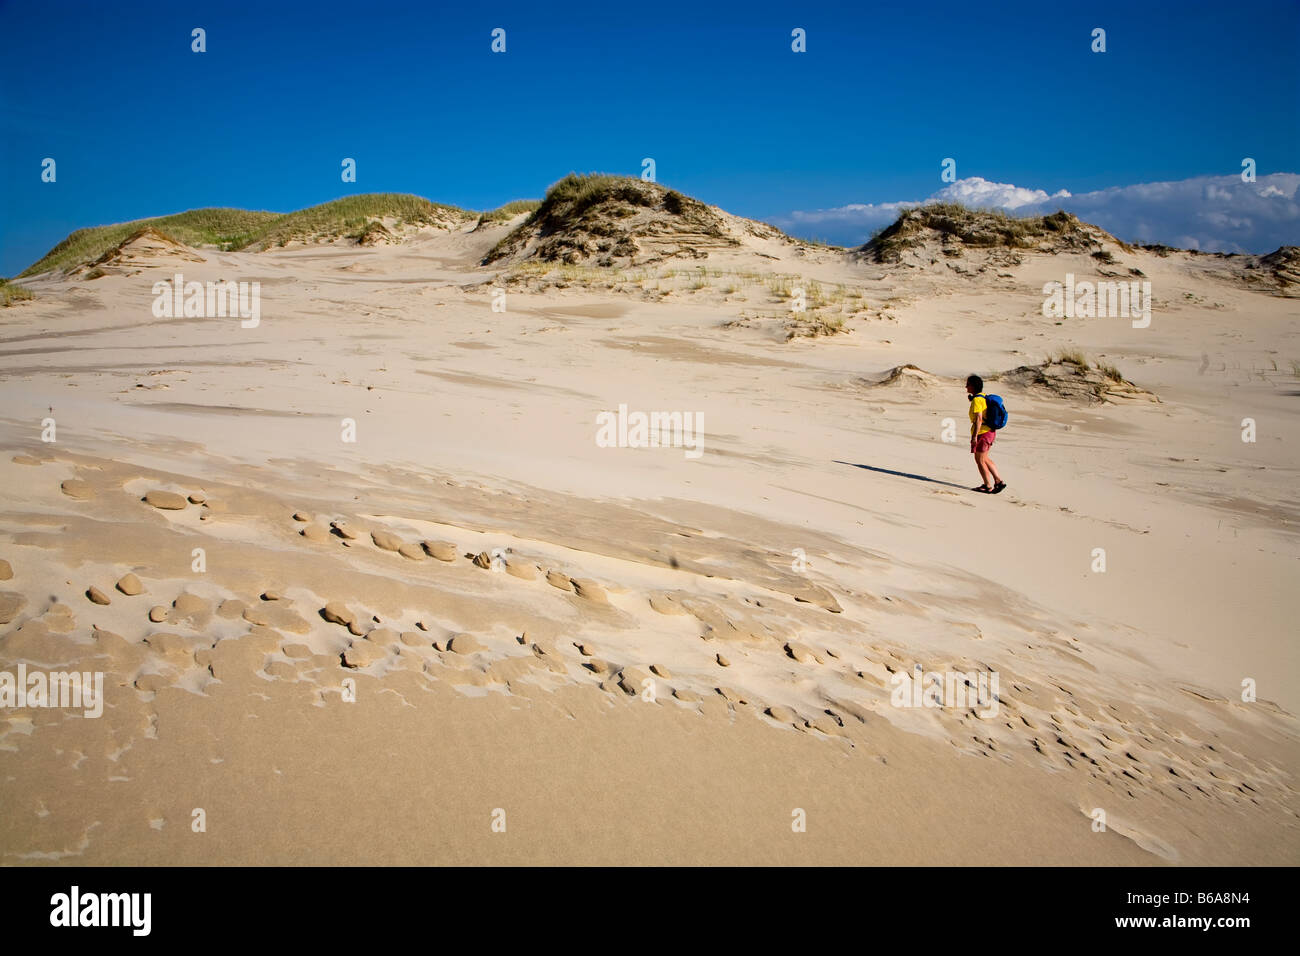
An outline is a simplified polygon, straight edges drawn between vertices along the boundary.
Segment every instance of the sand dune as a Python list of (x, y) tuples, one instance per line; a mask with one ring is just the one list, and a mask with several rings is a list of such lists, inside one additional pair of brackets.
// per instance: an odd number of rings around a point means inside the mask
[[(0, 727), (0, 853), (6, 863), (489, 862), (1293, 864), (1300, 860), (1294, 771), (1300, 748), (1292, 592), (1297, 568), (1297, 313), (1284, 282), (1251, 282), (1246, 261), (1127, 247), (1084, 230), (1078, 245), (967, 248), (917, 233), (895, 261), (798, 242), (699, 204), (691, 231), (663, 228), (665, 191), (602, 237), (608, 210), (556, 232), (543, 216), (396, 229), (260, 252), (196, 249), (141, 235), (118, 248), (98, 278), (50, 273), (25, 281), (37, 298), (3, 311), (3, 526), (0, 559), (0, 670), (76, 668), (105, 674), (103, 717), (56, 709), (3, 710)], [(996, 500), (973, 494), (962, 380), (974, 370), (1007, 397), (1014, 419), (994, 448), (1011, 488)], [(1131, 273), (1152, 283), (1152, 319), (1043, 316), (1043, 283)], [(151, 317), (152, 283), (179, 272), (189, 281), (261, 281), (261, 320)], [(620, 407), (702, 415), (702, 456), (674, 447), (601, 447), (596, 417)], [(893, 688), (918, 666), (922, 673), (998, 674), (997, 706), (898, 706)], [(807, 812), (807, 833), (791, 832), (793, 811)]]

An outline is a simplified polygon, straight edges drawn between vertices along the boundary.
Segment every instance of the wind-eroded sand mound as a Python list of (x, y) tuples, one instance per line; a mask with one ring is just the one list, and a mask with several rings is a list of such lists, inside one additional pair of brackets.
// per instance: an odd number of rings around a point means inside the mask
[(1159, 403), (1159, 398), (1153, 393), (1124, 378), (1113, 366), (1090, 362), (1084, 357), (1050, 359), (1040, 364), (1021, 366), (990, 377), (989, 383), (1008, 384), (1048, 397), (1057, 398), (1080, 404), (1100, 404), (1110, 402), (1135, 400)]
[[(1090, 362), (1083, 356), (1072, 357), (1049, 359), (1040, 364), (1022, 366), (989, 376), (986, 382), (986, 390), (991, 391), (994, 384), (1031, 392), (1041, 397), (1087, 405), (1126, 400), (1140, 400), (1159, 403), (1157, 396), (1127, 380), (1113, 366)], [(857, 379), (854, 384), (871, 389), (886, 389), (914, 395), (924, 395), (940, 390), (950, 390), (962, 384), (962, 379), (941, 377), (910, 363), (891, 369), (878, 379)]]
[(1270, 287), (1276, 294), (1291, 297), (1300, 296), (1300, 246), (1282, 246), (1277, 250), (1259, 258), (1258, 266), (1246, 265), (1249, 280)]
[(598, 265), (643, 264), (676, 257), (707, 258), (710, 251), (740, 246), (744, 233), (769, 238), (781, 235), (775, 228), (732, 217), (715, 208), (657, 184), (629, 178), (601, 176), (570, 176), (553, 186), (537, 210), (487, 254), (484, 263), (531, 258), (573, 264), (591, 261)]
[(941, 388), (949, 388), (955, 384), (955, 380), (949, 380), (933, 374), (913, 364), (905, 364), (891, 369), (879, 379), (874, 381), (863, 379), (858, 380), (859, 384), (872, 388), (884, 388), (913, 393), (925, 393)]
[(77, 269), (73, 274), (89, 280), (108, 275), (133, 275), (145, 268), (173, 262), (204, 262), (203, 258), (197, 255), (187, 246), (162, 232), (150, 227), (146, 227), (137, 231), (90, 263)]
[(1129, 248), (1105, 231), (1063, 211), (1044, 216), (1019, 218), (998, 212), (974, 210), (955, 204), (941, 203), (904, 210), (894, 223), (857, 250), (857, 255), (879, 263), (906, 263), (913, 258), (924, 258), (935, 251), (950, 257), (961, 256), (966, 248), (1005, 253), (1004, 258), (1011, 260), (1016, 250), (1056, 253), (1101, 250), (1107, 246)]

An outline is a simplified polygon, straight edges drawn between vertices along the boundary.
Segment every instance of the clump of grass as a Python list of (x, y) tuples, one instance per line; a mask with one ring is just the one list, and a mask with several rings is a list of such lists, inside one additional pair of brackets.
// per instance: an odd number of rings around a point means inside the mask
[(842, 248), (820, 237), (800, 237), (793, 240), (796, 244), (815, 247), (821, 249), (835, 249)]
[(1124, 377), (1114, 365), (1109, 364), (1098, 361), (1096, 367), (1106, 378), (1113, 382), (1120, 383), (1125, 381)]
[[(508, 284), (522, 282), (538, 288), (579, 286), (586, 287), (607, 282), (611, 279), (609, 270), (591, 266), (550, 261), (528, 260), (515, 265), (501, 278)], [(627, 281), (618, 273), (618, 281)]]
[(348, 238), (355, 240), (360, 244), (370, 243), (385, 240), (392, 238), (392, 233), (380, 222), (376, 220), (367, 220), (361, 227), (348, 234)]
[(1049, 355), (1047, 360), (1049, 365), (1050, 363), (1072, 364), (1079, 368), (1081, 371), (1085, 371), (1091, 366), (1085, 354), (1081, 351), (1076, 349), (1061, 349), (1054, 356)]
[(767, 289), (779, 300), (783, 300), (792, 296), (792, 286), (790, 276), (772, 275), (767, 279)]
[(495, 209), (483, 212), (479, 215), (478, 226), (482, 226), (490, 223), (507, 221), (521, 214), (534, 212), (541, 204), (541, 200), (530, 200), (526, 199), (511, 201)]
[(1144, 251), (1150, 252), (1162, 258), (1166, 257), (1173, 252), (1180, 251), (1175, 248), (1167, 245), (1155, 243), (1139, 243), (1137, 247)]
[(1082, 373), (1094, 368), (1109, 381), (1123, 384), (1126, 380), (1115, 365), (1099, 361), (1090, 361), (1083, 351), (1076, 349), (1061, 349), (1053, 355), (1049, 354), (1046, 359), (1044, 364), (1069, 364), (1074, 366)]
[(822, 285), (815, 280), (809, 280), (805, 285), (805, 294), (807, 303), (814, 309), (827, 305), (830, 301)]
[(838, 334), (849, 331), (844, 327), (844, 319), (840, 316), (829, 316), (813, 311), (797, 313), (791, 318), (787, 320), (785, 325), (787, 342), (797, 338), (813, 338)]
[(490, 221), (507, 220), (523, 213), (531, 213), (541, 206), (541, 200), (529, 199), (522, 199), (509, 202), (491, 211), (482, 213), (482, 217)]
[(7, 279), (0, 278), (0, 307), (9, 307), (18, 302), (29, 301), (35, 298), (34, 293), (22, 286), (13, 284)]

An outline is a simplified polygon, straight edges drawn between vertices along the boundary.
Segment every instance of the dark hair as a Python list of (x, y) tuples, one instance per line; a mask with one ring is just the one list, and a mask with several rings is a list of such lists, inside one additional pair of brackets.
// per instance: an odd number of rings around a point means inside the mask
[(982, 392), (984, 383), (980, 376), (973, 374), (967, 377), (966, 384), (968, 388), (973, 387), (976, 393)]

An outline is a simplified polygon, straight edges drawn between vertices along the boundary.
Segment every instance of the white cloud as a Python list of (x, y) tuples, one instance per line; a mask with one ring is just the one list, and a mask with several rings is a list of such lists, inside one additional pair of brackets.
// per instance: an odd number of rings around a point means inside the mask
[(1029, 189), (1008, 184), (994, 183), (977, 177), (956, 181), (934, 195), (930, 201), (951, 201), (978, 208), (998, 208), (1012, 210), (1058, 198), (1070, 197), (1070, 193), (1064, 189), (1051, 196), (1043, 190)]
[(902, 208), (946, 200), (980, 208), (998, 208), (1020, 215), (1037, 215), (1065, 209), (1127, 241), (1163, 243), (1210, 252), (1269, 252), (1281, 245), (1300, 245), (1300, 173), (1277, 173), (1259, 177), (1255, 183), (1243, 183), (1239, 175), (1196, 177), (1180, 181), (1139, 184), (1075, 194), (1063, 189), (1054, 193), (974, 178), (960, 180), (922, 200), (850, 205), (825, 210), (797, 211), (772, 221), (789, 232), (847, 245), (861, 244), (876, 230), (893, 222)]

